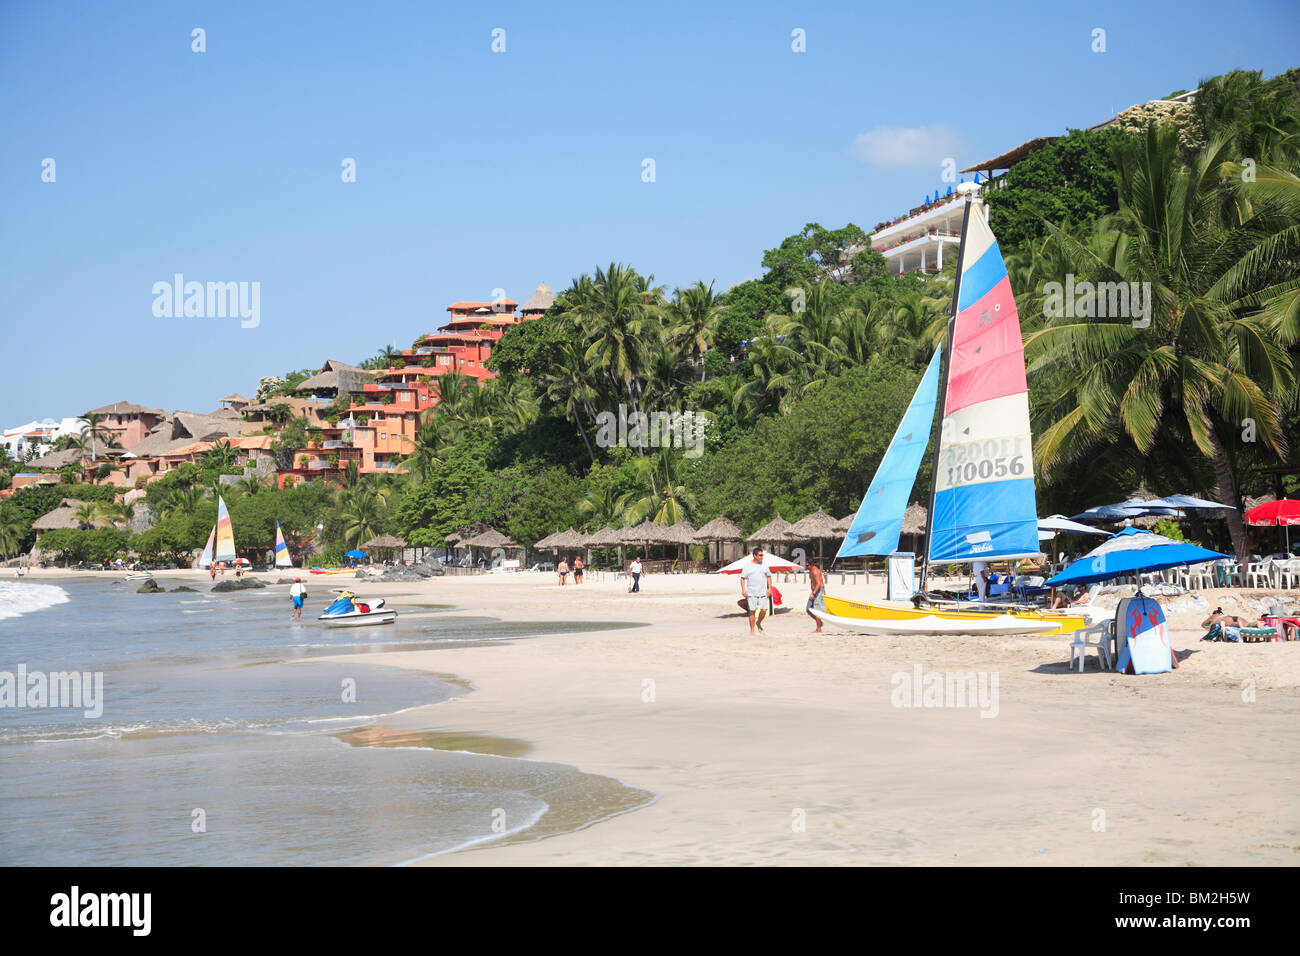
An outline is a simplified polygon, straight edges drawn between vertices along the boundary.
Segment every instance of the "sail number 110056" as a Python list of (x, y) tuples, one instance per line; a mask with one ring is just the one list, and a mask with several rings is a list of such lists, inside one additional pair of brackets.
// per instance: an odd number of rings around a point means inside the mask
[(942, 466), (946, 476), (945, 488), (973, 482), (1021, 477), (1027, 473), (1026, 457), (1022, 452), (1022, 438), (956, 444), (946, 450)]

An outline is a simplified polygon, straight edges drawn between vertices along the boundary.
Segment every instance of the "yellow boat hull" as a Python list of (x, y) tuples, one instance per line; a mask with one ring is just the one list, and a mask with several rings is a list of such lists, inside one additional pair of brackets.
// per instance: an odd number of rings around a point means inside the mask
[(829, 623), (877, 634), (1017, 634), (1068, 634), (1089, 624), (1087, 613), (1074, 613), (1012, 609), (968, 610), (918, 609), (909, 604), (863, 602), (833, 597), (828, 594), (825, 598), (826, 611), (817, 615)]

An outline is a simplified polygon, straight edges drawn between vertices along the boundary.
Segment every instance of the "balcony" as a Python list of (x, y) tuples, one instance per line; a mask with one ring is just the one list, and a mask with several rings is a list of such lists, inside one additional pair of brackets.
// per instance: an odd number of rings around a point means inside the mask
[(397, 463), (385, 461), (376, 461), (374, 464), (375, 469), (380, 470), (396, 470), (398, 466)]
[(342, 448), (349, 447), (351, 443), (347, 441), (339, 440), (326, 440), (321, 443), (321, 447), (326, 449), (337, 448)]
[(323, 470), (330, 467), (329, 461), (313, 460), (308, 462), (308, 470)]

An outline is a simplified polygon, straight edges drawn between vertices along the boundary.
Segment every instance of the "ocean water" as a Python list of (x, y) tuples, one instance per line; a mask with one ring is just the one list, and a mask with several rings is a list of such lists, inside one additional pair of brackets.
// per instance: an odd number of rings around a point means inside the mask
[[(102, 692), (56, 697), (54, 679), (43, 702), (29, 691), (4, 699), (4, 674), (0, 674), (0, 865), (298, 865), (393, 864), (494, 841), (519, 841), (566, 832), (648, 803), (653, 794), (566, 765), (418, 746), (362, 746), (357, 733), (390, 714), (471, 692), (438, 676), (365, 663), (372, 651), (501, 642), (543, 633), (608, 627), (597, 622), (542, 625), (508, 624), (449, 610), (413, 609), (385, 627), (327, 630), (313, 619), (326, 602), (319, 588), (299, 624), (290, 622), (284, 587), (217, 595), (206, 591), (141, 595), (114, 574), (58, 582), (0, 583), (0, 672), (28, 674), (28, 689), (53, 673), (81, 673), (88, 692), (102, 682)], [(345, 653), (356, 659), (342, 663), (312, 659)]]

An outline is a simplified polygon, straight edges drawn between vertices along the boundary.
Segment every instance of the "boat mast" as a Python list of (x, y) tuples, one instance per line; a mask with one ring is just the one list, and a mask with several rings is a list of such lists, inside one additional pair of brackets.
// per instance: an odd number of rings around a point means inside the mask
[(933, 457), (928, 509), (925, 527), (924, 548), (920, 591), (924, 593), (927, 588), (929, 568), (929, 555), (935, 516), (934, 510), (939, 461), (941, 430), (946, 405), (955, 319), (957, 315), (969, 217), (972, 201), (970, 194), (973, 190), (964, 190), (959, 186), (957, 191), (966, 193), (951, 309), (944, 340), (941, 346), (943, 353), (939, 397), (932, 432)]

